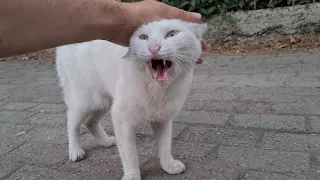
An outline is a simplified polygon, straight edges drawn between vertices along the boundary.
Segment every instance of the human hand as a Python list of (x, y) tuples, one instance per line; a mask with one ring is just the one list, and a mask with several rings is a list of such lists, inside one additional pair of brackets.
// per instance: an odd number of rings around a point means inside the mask
[[(143, 24), (163, 19), (180, 19), (184, 21), (197, 22), (201, 21), (201, 15), (198, 13), (184, 11), (184, 10), (170, 6), (164, 3), (159, 2), (155, 0), (145, 0), (141, 2), (127, 3), (121, 3), (121, 7), (123, 16), (125, 16), (125, 20), (124, 27), (122, 27), (121, 31), (118, 31), (117, 35), (112, 37), (112, 39), (107, 39), (110, 41), (124, 46), (128, 46), (130, 38), (136, 29)], [(201, 42), (203, 52), (206, 50), (206, 45), (204, 39)]]

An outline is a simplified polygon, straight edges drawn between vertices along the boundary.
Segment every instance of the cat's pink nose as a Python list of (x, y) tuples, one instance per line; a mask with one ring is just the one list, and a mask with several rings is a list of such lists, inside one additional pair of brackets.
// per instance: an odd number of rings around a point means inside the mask
[(157, 45), (152, 45), (148, 48), (150, 52), (154, 55), (158, 55), (158, 53), (161, 48), (161, 46)]

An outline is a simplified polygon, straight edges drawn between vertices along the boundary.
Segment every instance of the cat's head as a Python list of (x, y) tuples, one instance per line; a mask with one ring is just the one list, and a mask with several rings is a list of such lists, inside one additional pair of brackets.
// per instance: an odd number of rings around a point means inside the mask
[(130, 41), (129, 51), (125, 57), (134, 61), (139, 66), (139, 70), (143, 71), (156, 82), (161, 83), (169, 84), (175, 80), (179, 76), (189, 72), (202, 53), (201, 40), (207, 29), (207, 24), (192, 23), (179, 20), (160, 20), (144, 25), (137, 29), (131, 38)]

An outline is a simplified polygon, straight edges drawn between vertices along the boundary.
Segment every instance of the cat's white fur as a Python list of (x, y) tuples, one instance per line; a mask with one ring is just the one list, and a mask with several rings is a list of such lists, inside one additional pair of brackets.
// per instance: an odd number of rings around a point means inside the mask
[[(200, 41), (207, 28), (206, 24), (188, 23), (178, 20), (162, 20), (144, 25), (135, 32), (130, 41), (130, 48), (118, 46), (107, 41), (98, 40), (77, 44), (57, 47), (57, 70), (63, 90), (65, 103), (68, 107), (68, 122), (69, 156), (70, 160), (75, 161), (83, 159), (85, 154), (79, 143), (79, 126), (84, 123), (102, 146), (108, 147), (116, 144), (115, 138), (107, 135), (99, 122), (103, 115), (110, 109), (112, 117), (117, 144), (124, 170), (123, 180), (131, 179), (136, 180), (140, 179), (139, 161), (136, 147), (135, 130), (136, 125), (141, 122), (150, 122), (154, 133), (157, 146), (157, 150), (163, 170), (171, 174), (179, 174), (185, 170), (184, 164), (172, 157), (171, 152), (172, 121), (181, 111), (191, 86), (193, 75), (193, 66), (202, 52)], [(147, 48), (155, 44), (160, 45), (159, 54), (160, 58), (173, 61), (173, 70), (168, 81), (160, 82), (153, 79), (147, 62), (152, 58), (152, 54)], [(174, 36), (166, 39), (165, 35), (172, 29), (180, 32)], [(149, 40), (143, 40), (138, 37), (142, 34), (148, 35)]]

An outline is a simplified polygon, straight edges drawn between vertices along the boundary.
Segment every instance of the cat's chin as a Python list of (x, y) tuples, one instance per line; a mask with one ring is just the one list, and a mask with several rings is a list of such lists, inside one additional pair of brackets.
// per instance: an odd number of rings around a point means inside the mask
[(148, 62), (148, 66), (151, 72), (152, 78), (157, 82), (165, 82), (170, 80), (170, 75), (173, 68), (173, 62), (169, 60), (157, 59), (153, 59), (149, 61)]

